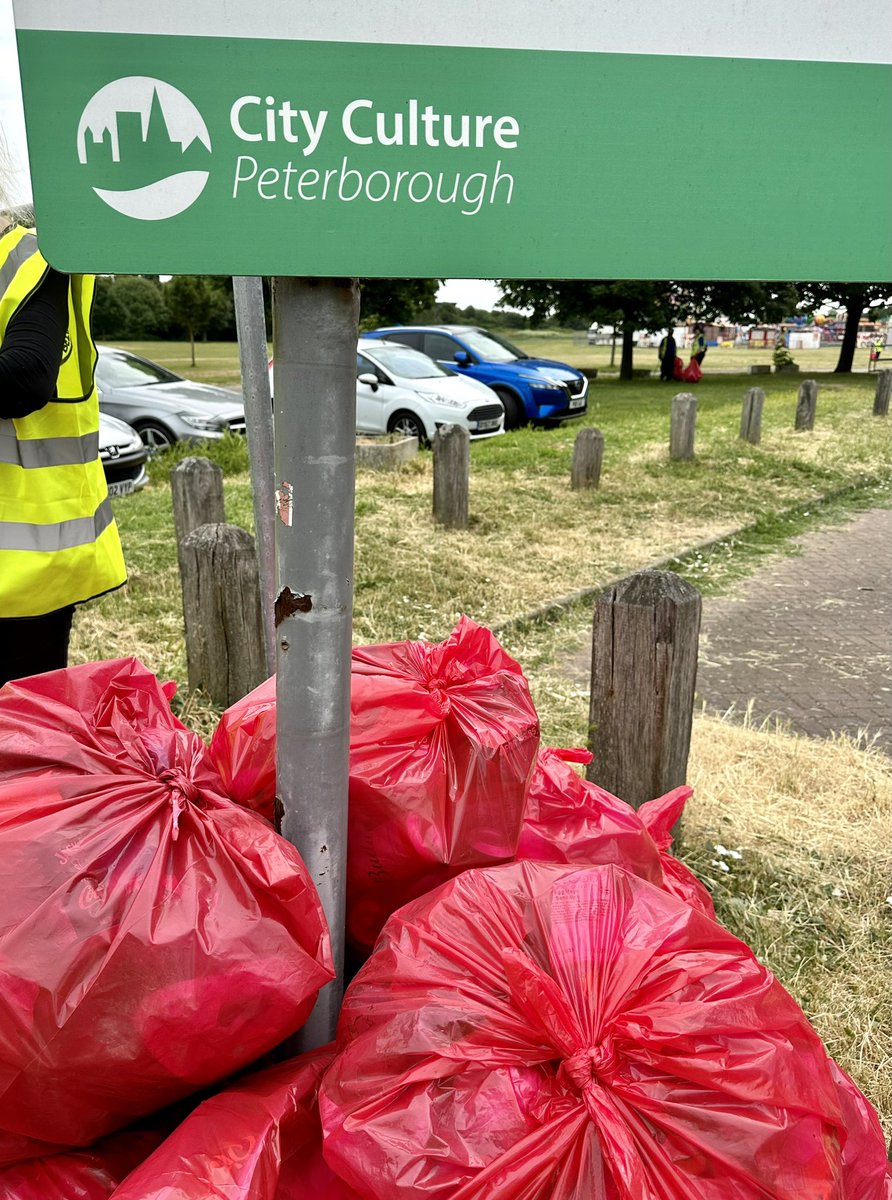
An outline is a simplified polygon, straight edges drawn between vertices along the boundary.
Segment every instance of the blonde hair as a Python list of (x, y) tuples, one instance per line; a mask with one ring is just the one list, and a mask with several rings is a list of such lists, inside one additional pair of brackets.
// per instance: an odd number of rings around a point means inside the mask
[(10, 191), (14, 175), (11, 160), (2, 128), (0, 128), (0, 221), (5, 226), (12, 218), (9, 212), (10, 200)]

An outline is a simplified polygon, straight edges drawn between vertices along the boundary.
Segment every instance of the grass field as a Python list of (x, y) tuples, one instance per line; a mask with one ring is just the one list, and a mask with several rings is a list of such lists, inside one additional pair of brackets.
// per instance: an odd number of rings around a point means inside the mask
[[(681, 552), (697, 542), (744, 527), (746, 531), (676, 564), (704, 592), (720, 591), (768, 552), (789, 549), (788, 535), (858, 505), (889, 503), (890, 442), (887, 425), (871, 415), (873, 379), (822, 375), (814, 433), (793, 432), (797, 379), (767, 377), (762, 445), (753, 447), (737, 438), (741, 400), (751, 376), (709, 372), (696, 390), (698, 398), (697, 457), (692, 463), (670, 463), (667, 451), (671, 390), (655, 380), (595, 381), (587, 421), (605, 432), (604, 470), (599, 491), (575, 494), (569, 490), (570, 455), (578, 424), (547, 430), (524, 429), (472, 447), (471, 527), (465, 534), (435, 527), (431, 518), (431, 456), (426, 452), (398, 474), (357, 473), (355, 638), (362, 642), (444, 635), (462, 610), (489, 626), (507, 623), (502, 640), (525, 668), (549, 745), (584, 744), (588, 697), (562, 666), (586, 639), (592, 606), (578, 601), (555, 619), (529, 623), (522, 614), (552, 599)], [(697, 793), (686, 815), (683, 857), (711, 887), (721, 921), (751, 946), (801, 1003), (832, 1052), (859, 1083), (892, 1129), (888, 886), (892, 862), (886, 830), (892, 813), (892, 763), (880, 753), (848, 740), (819, 742), (697, 716), (689, 772)], [(143, 492), (114, 501), (131, 576), (127, 588), (81, 610), (76, 620), (72, 661), (137, 654), (158, 674), (185, 682), (186, 664), (166, 460), (152, 463), (153, 482)], [(187, 371), (188, 347), (156, 344), (139, 349), (187, 374), (233, 384), (238, 374), (234, 347), (198, 346), (200, 371)], [(234, 439), (213, 451), (225, 466), (227, 518), (251, 529), (252, 507), (244, 443)], [(178, 708), (187, 723), (207, 734), (217, 717), (206, 701), (182, 688)], [(717, 843), (742, 852), (727, 874), (717, 867)], [(829, 506), (822, 499), (847, 487), (852, 491)]]
[[(240, 376), (237, 344), (224, 342), (196, 342), (196, 367), (191, 366), (188, 342), (120, 342), (121, 347), (154, 360), (187, 377), (224, 386), (240, 386)], [(611, 348), (607, 346), (588, 346), (585, 332), (546, 330), (505, 330), (502, 335), (530, 355), (556, 359), (586, 370), (597, 369), (600, 374), (618, 374), (620, 349), (617, 344), (615, 364), (610, 365)], [(710, 347), (703, 365), (707, 376), (712, 373), (746, 373), (750, 364), (771, 364), (772, 349), (756, 350)], [(838, 358), (838, 347), (830, 346), (817, 350), (791, 352), (803, 374), (833, 372)], [(658, 371), (659, 366), (656, 348), (635, 350), (634, 368)], [(856, 373), (867, 373), (869, 350), (856, 351), (854, 367)], [(764, 380), (753, 380), (761, 385)]]

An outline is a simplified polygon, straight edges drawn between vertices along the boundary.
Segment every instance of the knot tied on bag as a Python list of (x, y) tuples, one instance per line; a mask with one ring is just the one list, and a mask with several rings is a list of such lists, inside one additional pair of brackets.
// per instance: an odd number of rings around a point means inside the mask
[(580, 1049), (563, 1061), (558, 1073), (559, 1079), (566, 1085), (581, 1093), (594, 1084), (602, 1084), (614, 1075), (618, 1066), (619, 1058), (612, 1039), (609, 1036), (596, 1046)]
[(198, 788), (194, 783), (180, 768), (169, 768), (159, 773), (158, 780), (167, 786), (172, 807), (172, 837), (175, 842), (178, 837), (180, 815), (189, 803), (196, 803), (200, 801), (201, 794)]

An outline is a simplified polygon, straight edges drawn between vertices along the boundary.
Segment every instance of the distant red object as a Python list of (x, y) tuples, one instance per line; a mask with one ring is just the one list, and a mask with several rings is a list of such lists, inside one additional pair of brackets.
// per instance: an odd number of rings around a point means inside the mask
[(699, 363), (693, 357), (684, 371), (683, 376), (684, 381), (689, 382), (698, 382), (702, 379), (703, 373)]

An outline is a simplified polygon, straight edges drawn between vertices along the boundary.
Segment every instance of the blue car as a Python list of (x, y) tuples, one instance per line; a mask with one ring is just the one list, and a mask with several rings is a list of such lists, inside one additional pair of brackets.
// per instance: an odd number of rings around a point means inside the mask
[(420, 351), (446, 368), (482, 382), (498, 394), (505, 409), (505, 428), (515, 427), (531, 422), (558, 422), (584, 415), (587, 405), (588, 380), (581, 372), (563, 363), (531, 357), (504, 339), (482, 328), (456, 325), (383, 327), (362, 335), (402, 343)]

